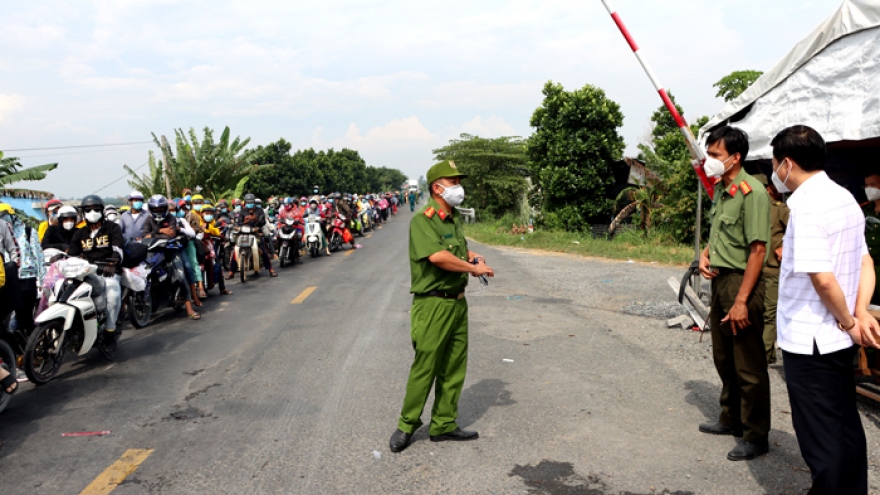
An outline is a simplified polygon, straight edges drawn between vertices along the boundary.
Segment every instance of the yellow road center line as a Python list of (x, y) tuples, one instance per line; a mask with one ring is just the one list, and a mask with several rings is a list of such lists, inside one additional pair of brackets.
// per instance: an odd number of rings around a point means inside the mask
[(343, 256), (347, 257), (352, 255), (353, 253), (354, 255), (355, 250), (351, 249), (353, 250), (348, 250)]
[(293, 300), (290, 304), (301, 304), (316, 290), (317, 286), (309, 286)]
[(116, 462), (110, 466), (80, 493), (80, 495), (98, 495), (109, 494), (131, 474), (155, 451), (151, 449), (128, 449)]

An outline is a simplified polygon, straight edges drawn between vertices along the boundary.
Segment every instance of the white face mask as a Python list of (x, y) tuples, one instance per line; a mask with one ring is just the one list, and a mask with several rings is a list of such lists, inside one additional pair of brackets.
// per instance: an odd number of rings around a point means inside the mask
[(456, 185), (452, 186), (444, 187), (444, 191), (440, 196), (445, 200), (447, 204), (453, 207), (457, 206), (462, 203), (465, 197), (465, 191), (461, 185)]
[(707, 176), (715, 178), (721, 177), (725, 173), (729, 170), (730, 167), (725, 168), (725, 163), (733, 157), (731, 155), (727, 160), (723, 161), (717, 159), (712, 157), (707, 157), (703, 165), (703, 169)]
[(103, 217), (102, 213), (100, 212), (95, 211), (91, 211), (85, 214), (85, 216), (86, 220), (90, 223), (96, 223), (100, 221)]
[(875, 201), (880, 200), (880, 189), (872, 187), (865, 187), (865, 191), (868, 201), (874, 202)]
[(63, 224), (62, 225), (65, 230), (72, 230), (75, 226), (75, 222), (63, 222)]
[(783, 193), (790, 193), (791, 189), (785, 184), (790, 176), (791, 170), (790, 166), (787, 175), (784, 180), (779, 178), (777, 171), (782, 168), (782, 166), (785, 162), (784, 160), (779, 166), (776, 171), (773, 172), (771, 179), (778, 192)]

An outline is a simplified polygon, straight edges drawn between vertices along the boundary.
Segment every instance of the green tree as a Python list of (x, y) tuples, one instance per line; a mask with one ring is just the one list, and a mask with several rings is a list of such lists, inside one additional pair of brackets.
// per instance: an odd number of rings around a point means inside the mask
[(525, 142), (521, 137), (504, 137), (489, 139), (462, 133), (460, 138), (451, 140), (447, 146), (433, 150), (436, 161), (452, 160), (462, 172), (469, 175), (462, 182), (467, 193), (464, 206), (476, 208), (477, 214), (497, 218), (509, 213), (518, 214), (522, 209), (522, 200), (529, 187), (526, 178), (529, 174)]
[(254, 151), (245, 149), (250, 140), (237, 137), (231, 139), (228, 125), (222, 133), (219, 141), (215, 142), (212, 129), (204, 127), (204, 138), (200, 140), (192, 127), (187, 134), (181, 129), (175, 129), (175, 143), (174, 148), (163, 135), (160, 139), (153, 133), (154, 141), (160, 150), (161, 158), (150, 164), (150, 172), (142, 176), (137, 175), (130, 167), (125, 167), (131, 177), (129, 184), (133, 187), (143, 187), (153, 194), (166, 194), (166, 187), (156, 192), (155, 187), (160, 176), (163, 185), (167, 182), (170, 187), (172, 195), (181, 194), (183, 189), (201, 187), (204, 195), (213, 199), (232, 196), (247, 180), (249, 175), (264, 168), (270, 168), (272, 164), (256, 164)]
[(55, 170), (59, 164), (54, 163), (25, 168), (21, 165), (19, 157), (4, 157), (3, 151), (0, 151), (0, 186), (3, 190), (3, 194), (9, 196), (24, 196), (43, 197), (45, 194), (39, 191), (32, 191), (27, 189), (13, 188), (8, 188), (9, 185), (25, 181), (38, 181), (44, 179), (49, 171)]
[(562, 85), (549, 82), (543, 88), (544, 101), (535, 111), (529, 123), (536, 131), (528, 140), (527, 153), (530, 160), (531, 176), (538, 191), (532, 199), (540, 205), (544, 223), (551, 227), (559, 227), (573, 231), (588, 229), (591, 223), (607, 223), (614, 203), (607, 197), (614, 180), (610, 165), (622, 157), (624, 141), (617, 131), (623, 122), (623, 116), (617, 103), (607, 98), (602, 89), (589, 85), (571, 92), (565, 91)]
[[(654, 112), (651, 118), (653, 126), (651, 143), (638, 145), (640, 152), (639, 158), (645, 163), (647, 168), (658, 174), (663, 182), (658, 186), (657, 201), (659, 206), (654, 213), (656, 223), (663, 226), (674, 237), (684, 243), (690, 242), (693, 238), (696, 219), (697, 191), (700, 186), (696, 175), (691, 164), (691, 158), (684, 137), (664, 105)], [(701, 117), (690, 128), (695, 133), (708, 121), (708, 117)], [(703, 194), (703, 208), (706, 212), (711, 205), (707, 194)], [(676, 103), (676, 107), (681, 113), (681, 109)], [(704, 236), (707, 231), (704, 223)], [(669, 95), (674, 104), (674, 97)]]
[(718, 91), (715, 97), (720, 97), (727, 101), (731, 101), (741, 94), (761, 76), (764, 72), (751, 70), (744, 70), (742, 71), (735, 71), (724, 77), (713, 85)]

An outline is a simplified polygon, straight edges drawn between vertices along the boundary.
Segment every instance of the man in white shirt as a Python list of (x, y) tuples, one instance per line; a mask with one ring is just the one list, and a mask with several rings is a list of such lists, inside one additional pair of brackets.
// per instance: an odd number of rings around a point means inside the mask
[(874, 289), (875, 275), (864, 237), (864, 217), (852, 194), (832, 181), (823, 170), (826, 157), (825, 141), (815, 130), (806, 126), (793, 126), (783, 130), (773, 140), (773, 181), (780, 192), (793, 192), (788, 202), (791, 214), (783, 245), (777, 317), (779, 347), (782, 351), (794, 427), (803, 458), (811, 469), (813, 484), (810, 494), (867, 494), (867, 461), (865, 436), (856, 405), (855, 386), (852, 366), (856, 345), (877, 347), (878, 324), (867, 312), (867, 306)]

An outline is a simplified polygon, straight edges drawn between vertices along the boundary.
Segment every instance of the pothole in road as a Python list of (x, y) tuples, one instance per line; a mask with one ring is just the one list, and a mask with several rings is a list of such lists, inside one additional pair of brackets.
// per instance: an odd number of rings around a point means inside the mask
[(206, 413), (198, 408), (192, 407), (170, 413), (168, 417), (163, 420), (187, 420), (203, 418), (213, 417), (213, 413)]
[(631, 492), (620, 492), (612, 491), (598, 475), (581, 476), (574, 471), (572, 463), (545, 460), (534, 466), (529, 465), (523, 466), (517, 464), (508, 476), (519, 476), (525, 485), (529, 488), (528, 493), (532, 495), (694, 495), (693, 492), (664, 490), (660, 492), (653, 491), (649, 494), (638, 494)]

